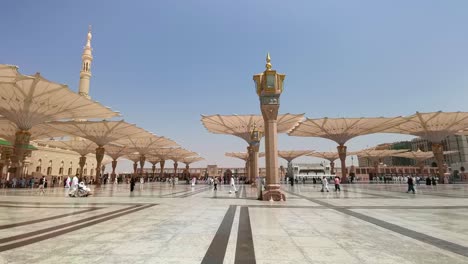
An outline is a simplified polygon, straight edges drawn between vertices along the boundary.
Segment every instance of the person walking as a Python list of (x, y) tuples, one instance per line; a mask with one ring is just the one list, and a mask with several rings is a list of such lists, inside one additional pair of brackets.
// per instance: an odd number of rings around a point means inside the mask
[(230, 193), (232, 193), (233, 189), (235, 193), (237, 193), (237, 189), (235, 185), (235, 181), (234, 176), (231, 176), (230, 181), (231, 188), (229, 192)]
[(44, 175), (40, 180), (39, 182), (38, 191), (39, 192), (42, 194), (46, 193), (45, 192), (45, 189), (44, 191), (46, 180)]
[(218, 178), (216, 176), (213, 183), (214, 185), (214, 191), (217, 191), (217, 186), (219, 182)]
[(71, 177), (69, 177), (71, 176), (67, 177), (65, 184), (65, 188), (70, 188), (71, 181)]
[(130, 191), (133, 192), (135, 185), (135, 181), (134, 177), (131, 177), (130, 182)]
[(408, 186), (408, 190), (407, 192), (408, 194), (411, 190), (413, 193), (414, 194), (415, 194), (414, 183), (414, 181), (412, 177), (408, 177), (407, 182)]
[(328, 181), (325, 176), (323, 176), (322, 181), (322, 187), (321, 192), (324, 192), (325, 189), (328, 193), (329, 192)]
[(335, 188), (335, 192), (340, 191), (341, 191), (340, 186), (340, 178), (337, 176), (335, 176), (334, 180)]

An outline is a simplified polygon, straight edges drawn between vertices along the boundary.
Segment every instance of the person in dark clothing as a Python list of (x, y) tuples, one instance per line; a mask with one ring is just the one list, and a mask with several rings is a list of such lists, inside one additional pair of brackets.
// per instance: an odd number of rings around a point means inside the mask
[(407, 193), (409, 193), (410, 191), (414, 192), (412, 193), (415, 194), (414, 183), (413, 179), (412, 177), (408, 177), (407, 183), (408, 185), (408, 189)]
[(431, 181), (430, 177), (427, 177), (426, 180), (426, 185), (431, 185)]
[(292, 187), (294, 184), (294, 178), (292, 177), (290, 177), (290, 183)]
[(130, 184), (130, 191), (133, 192), (135, 185), (135, 181), (134, 177), (131, 177)]
[(437, 182), (435, 177), (432, 177), (432, 185), (435, 185), (433, 186), (437, 185)]

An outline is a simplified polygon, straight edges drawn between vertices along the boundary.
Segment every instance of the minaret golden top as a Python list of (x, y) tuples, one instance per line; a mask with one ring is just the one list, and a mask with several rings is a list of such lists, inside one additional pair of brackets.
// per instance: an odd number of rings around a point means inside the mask
[(92, 30), (91, 25), (89, 25), (88, 30), (87, 38), (87, 42), (86, 47), (90, 47), (91, 45), (91, 41), (92, 37), (91, 30), (91, 28)]
[(267, 52), (266, 61), (267, 62), (265, 66), (267, 70), (271, 70), (272, 67), (271, 62), (270, 54), (268, 53)]

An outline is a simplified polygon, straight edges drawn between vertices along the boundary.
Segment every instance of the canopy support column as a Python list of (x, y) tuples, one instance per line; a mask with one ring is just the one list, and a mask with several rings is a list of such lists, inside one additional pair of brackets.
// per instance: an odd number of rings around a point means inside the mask
[(341, 180), (343, 183), (347, 183), (348, 181), (347, 177), (346, 164), (346, 158), (347, 146), (344, 146), (344, 144), (340, 144), (337, 148), (338, 153), (340, 161), (341, 161), (341, 172), (342, 176)]
[(97, 164), (96, 167), (96, 185), (98, 188), (101, 184), (101, 166), (105, 151), (104, 147), (100, 146), (97, 148), (96, 149), (96, 154), (95, 152)]

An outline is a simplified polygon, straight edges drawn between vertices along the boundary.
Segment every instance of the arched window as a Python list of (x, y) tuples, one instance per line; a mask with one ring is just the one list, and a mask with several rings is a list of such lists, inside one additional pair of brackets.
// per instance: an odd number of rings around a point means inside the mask
[(52, 173), (52, 160), (50, 160), (49, 163), (49, 165), (47, 169), (47, 175), (51, 175)]

